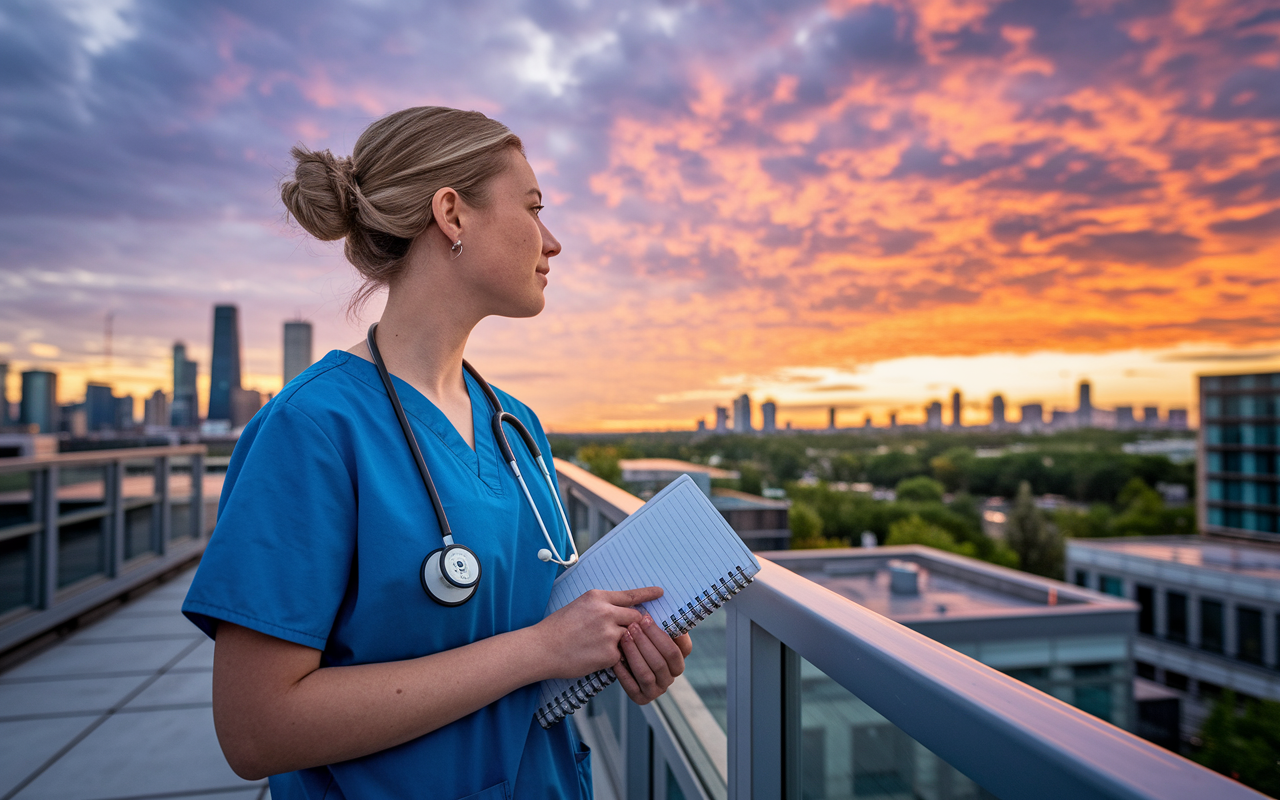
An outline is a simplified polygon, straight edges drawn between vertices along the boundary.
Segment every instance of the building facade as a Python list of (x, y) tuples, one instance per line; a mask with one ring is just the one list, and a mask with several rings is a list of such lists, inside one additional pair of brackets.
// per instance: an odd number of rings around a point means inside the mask
[(939, 430), (943, 428), (942, 415), (942, 403), (935, 401), (926, 406), (926, 418), (925, 427), (929, 430)]
[(283, 338), (283, 383), (287, 385), (290, 381), (313, 363), (312, 346), (312, 323), (304, 321), (293, 321), (284, 323)]
[(192, 428), (198, 423), (197, 363), (187, 359), (185, 343), (175, 342), (173, 349), (173, 384), (172, 403), (170, 409), (170, 424), (177, 428)]
[(217, 305), (214, 309), (213, 344), (210, 387), (206, 417), (210, 420), (232, 420), (232, 390), (241, 388), (241, 374), (240, 341), (238, 325), (238, 308), (233, 305)]
[(996, 428), (1001, 428), (1005, 426), (1006, 422), (1006, 410), (1005, 401), (1002, 395), (997, 394), (992, 397), (992, 426)]
[(776, 413), (777, 407), (775, 402), (771, 401), (766, 401), (761, 405), (762, 419), (762, 430), (767, 433), (776, 432), (777, 428), (776, 419)]
[(735, 432), (749, 432), (753, 430), (751, 418), (751, 401), (749, 395), (744, 393), (734, 400), (733, 409), (733, 428)]
[(31, 370), (22, 373), (22, 392), (20, 406), (19, 423), (23, 425), (36, 425), (38, 433), (56, 433), (59, 429), (59, 409), (56, 398), (57, 394), (57, 374), (49, 371)]
[(1243, 375), (1201, 376), (1199, 381), (1201, 417), (1197, 446), (1197, 512), (1200, 531), (1211, 534), (1280, 541), (1280, 377), (1280, 373)]

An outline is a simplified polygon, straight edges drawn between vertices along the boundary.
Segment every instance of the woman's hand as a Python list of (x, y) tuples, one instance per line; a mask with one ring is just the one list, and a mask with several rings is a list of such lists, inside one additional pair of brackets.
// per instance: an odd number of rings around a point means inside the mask
[(644, 615), (642, 620), (629, 626), (621, 641), (621, 649), (624, 659), (613, 667), (618, 680), (630, 698), (639, 705), (644, 705), (662, 695), (684, 670), (684, 659), (692, 651), (692, 643), (687, 633), (673, 639), (649, 615)]
[(543, 651), (549, 660), (547, 671), (550, 677), (573, 679), (619, 664), (620, 645), (631, 626), (639, 626), (645, 615), (633, 606), (658, 599), (663, 593), (659, 586), (622, 591), (590, 590), (533, 626), (544, 643)]

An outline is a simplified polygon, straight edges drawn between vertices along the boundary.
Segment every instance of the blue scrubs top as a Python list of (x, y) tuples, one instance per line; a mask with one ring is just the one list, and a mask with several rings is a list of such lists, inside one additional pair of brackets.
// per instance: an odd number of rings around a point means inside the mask
[[(231, 458), (220, 501), (217, 524), (182, 609), (211, 638), (220, 619), (322, 651), (322, 667), (413, 659), (540, 622), (559, 568), (536, 559), (546, 542), (510, 469), (502, 460), (490, 426), (492, 410), (479, 386), (467, 375), (473, 415), (475, 450), (471, 449), (441, 411), (405, 381), (392, 377), (458, 541), (476, 552), (483, 575), (476, 595), (459, 607), (444, 607), (427, 597), (418, 573), (424, 556), (443, 545), (438, 522), (374, 363), (334, 350), (286, 386), (247, 424)], [(538, 689), (533, 683), (445, 727), (391, 749), (346, 762), (274, 776), (269, 780), (274, 800), (423, 797), (476, 800), (591, 796), (589, 754), (570, 723), (543, 730), (534, 719)], [(562, 554), (571, 550), (539, 471), (516, 434), (508, 435), (537, 505)], [(504, 408), (521, 419), (549, 459), (550, 450), (537, 417), (522, 403), (496, 389)]]

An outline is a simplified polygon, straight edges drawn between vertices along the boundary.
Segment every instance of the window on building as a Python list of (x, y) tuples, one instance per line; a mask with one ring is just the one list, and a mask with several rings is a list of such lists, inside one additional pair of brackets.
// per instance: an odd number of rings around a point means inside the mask
[(1238, 528), (1244, 528), (1244, 512), (1240, 509), (1223, 509), (1223, 518), (1225, 527)]
[(1167, 621), (1166, 638), (1171, 641), (1184, 644), (1188, 642), (1187, 605), (1187, 597), (1183, 593), (1168, 591), (1166, 595), (1166, 611)]
[(1124, 597), (1124, 587), (1123, 578), (1102, 574), (1099, 577), (1100, 591), (1104, 593), (1119, 597)]
[(1222, 444), (1239, 444), (1243, 443), (1242, 425), (1238, 424), (1228, 424), (1222, 426)]
[(1227, 452), (1221, 454), (1222, 458), (1222, 471), (1230, 473), (1238, 473), (1242, 471), (1243, 454), (1240, 452)]
[(1177, 672), (1165, 669), (1165, 684), (1172, 689), (1179, 691), (1188, 691), (1190, 683), (1188, 676)]
[(1152, 681), (1156, 680), (1156, 667), (1146, 662), (1139, 661), (1135, 661), (1135, 674), (1139, 677)]
[(1239, 605), (1236, 610), (1237, 637), (1238, 641), (1237, 656), (1241, 660), (1257, 664), (1263, 664), (1263, 643), (1262, 639), (1263, 615), (1262, 610)]
[(1015, 668), (1002, 670), (1007, 675), (1043, 691), (1048, 691), (1049, 685), (1049, 671), (1047, 667), (1027, 667), (1025, 668)]
[(1135, 588), (1136, 600), (1140, 607), (1138, 619), (1138, 628), (1140, 634), (1155, 635), (1155, 612), (1154, 589), (1150, 586), (1138, 584)]
[(1224, 482), (1224, 490), (1223, 495), (1225, 500), (1229, 502), (1240, 502), (1244, 501), (1244, 490), (1245, 482), (1234, 480), (1228, 480)]
[(1076, 684), (1074, 688), (1074, 706), (1109, 722), (1112, 716), (1112, 699), (1111, 664), (1089, 664), (1087, 665), (1074, 665), (1072, 669)]
[(1224, 635), (1223, 603), (1219, 601), (1206, 598), (1201, 598), (1200, 603), (1200, 629), (1199, 644), (1202, 649), (1210, 652), (1223, 653)]
[(1203, 700), (1210, 702), (1214, 702), (1220, 698), (1223, 692), (1223, 687), (1207, 681), (1197, 680), (1197, 690), (1199, 697)]
[(1074, 573), (1074, 581), (1077, 586), (1089, 588), (1089, 573), (1086, 571), (1077, 569)]

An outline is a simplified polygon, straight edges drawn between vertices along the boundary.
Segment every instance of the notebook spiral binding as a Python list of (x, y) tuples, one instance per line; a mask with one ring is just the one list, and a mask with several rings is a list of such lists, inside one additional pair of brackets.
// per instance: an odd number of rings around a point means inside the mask
[[(711, 586), (669, 619), (659, 622), (673, 639), (686, 633), (753, 581), (754, 576), (748, 575), (740, 565)], [(595, 672), (576, 681), (566, 690), (537, 710), (535, 715), (542, 728), (548, 729), (586, 704), (589, 699), (617, 680), (612, 668)]]

